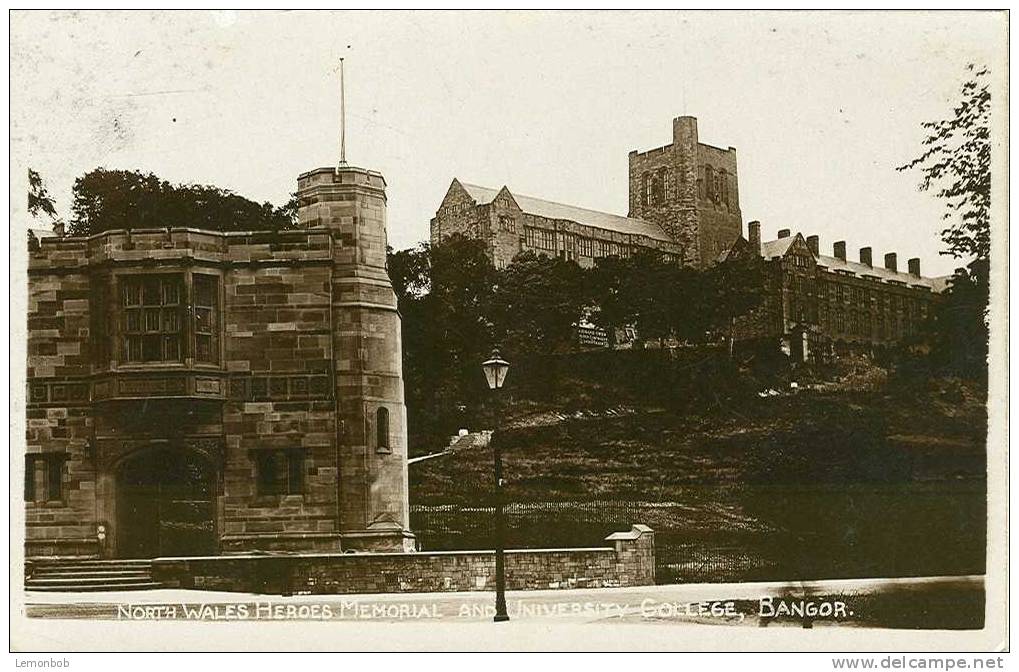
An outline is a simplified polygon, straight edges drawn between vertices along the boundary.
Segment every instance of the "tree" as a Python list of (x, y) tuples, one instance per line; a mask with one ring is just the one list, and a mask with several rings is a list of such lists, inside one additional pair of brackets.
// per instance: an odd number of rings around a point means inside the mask
[(422, 244), (415, 248), (396, 252), (389, 250), (387, 262), (402, 316), (404, 373), (409, 419), (418, 440), (433, 441), (455, 428), (453, 424), (460, 421), (460, 407), (478, 399), (477, 386), (481, 384), (479, 366), (492, 347), (491, 296), (497, 281), (496, 271), (486, 253), (484, 242), (460, 236), (453, 236), (436, 245)]
[(691, 343), (702, 343), (710, 326), (712, 309), (707, 291), (710, 277), (707, 272), (672, 262), (667, 271), (667, 283), (670, 324), (673, 335), (679, 340)]
[(51, 220), (56, 220), (57, 216), (54, 201), (48, 192), (39, 173), (29, 167), (28, 172), (29, 189), (28, 194), (28, 212), (33, 217), (38, 217), (40, 212), (49, 216)]
[(413, 248), (398, 251), (394, 251), (391, 247), (387, 247), (387, 268), (393, 288), (401, 305), (408, 300), (419, 298), (428, 292), (430, 288), (430, 278), (429, 265), (430, 247), (428, 243), (423, 243)]
[(451, 308), (463, 315), (470, 315), (473, 321), (480, 320), (484, 314), (497, 280), (497, 272), (487, 254), (485, 241), (465, 237), (458, 234), (445, 239), (441, 243), (428, 247), (429, 283), (429, 294), (440, 298)]
[(593, 321), (611, 333), (615, 328), (630, 325), (635, 326), (641, 340), (676, 338), (689, 341), (699, 341), (703, 336), (704, 324), (700, 283), (702, 279), (699, 271), (668, 260), (658, 253), (651, 251), (638, 251), (628, 258), (608, 257), (597, 259), (593, 268), (587, 272), (591, 301), (598, 309), (592, 316)]
[(761, 302), (763, 291), (763, 269), (759, 258), (729, 260), (706, 270), (699, 270), (668, 260), (656, 252), (641, 251), (626, 259), (614, 257), (600, 258), (588, 273), (591, 301), (598, 309), (592, 316), (593, 322), (609, 330), (626, 325), (635, 325), (642, 340), (675, 338), (689, 343), (702, 343), (708, 330), (721, 327), (730, 332), (735, 319), (749, 312)]
[(70, 235), (90, 235), (116, 229), (160, 228), (182, 226), (219, 231), (247, 231), (282, 230), (295, 228), (298, 203), (294, 195), (284, 206), (277, 207), (268, 202), (260, 204), (223, 189), (207, 185), (174, 185), (150, 173), (98, 168), (76, 179), (73, 190), (72, 219), (70, 225)]
[(628, 281), (631, 264), (630, 260), (614, 256), (597, 258), (593, 267), (585, 272), (588, 289), (588, 298), (595, 309), (591, 316), (592, 322), (612, 335), (615, 329), (634, 324), (636, 320), (636, 307), (630, 295), (632, 284)]
[(726, 332), (731, 354), (735, 336), (735, 327), (737, 319), (748, 314), (763, 302), (765, 287), (764, 261), (756, 255), (731, 257), (707, 270), (704, 306), (709, 307), (708, 314), (712, 326)]
[[(59, 235), (63, 235), (63, 224), (56, 211), (55, 202), (48, 192), (39, 173), (29, 167), (28, 174), (29, 190), (27, 196), (28, 213), (34, 218), (38, 218), (41, 213), (49, 217), (55, 232)], [(40, 249), (40, 240), (30, 228), (28, 234), (28, 250), (33, 251)]]
[(937, 196), (945, 200), (947, 208), (943, 218), (951, 223), (940, 233), (946, 248), (941, 253), (969, 260), (966, 268), (956, 272), (932, 313), (926, 331), (930, 341), (931, 358), (935, 366), (959, 375), (982, 377), (986, 375), (988, 337), (987, 310), (989, 297), (991, 157), (990, 136), (990, 93), (987, 81), (988, 69), (969, 64), (968, 69), (972, 77), (962, 85), (961, 99), (950, 118), (921, 124), (928, 131), (923, 154), (896, 170), (919, 168), (923, 176), (919, 188), (924, 191), (937, 187)]
[(941, 301), (935, 302), (925, 329), (930, 349), (930, 357), (935, 368), (966, 378), (984, 379), (987, 373), (988, 329), (984, 318), (989, 299), (986, 262), (982, 260), (975, 260), (966, 268), (957, 269), (944, 293)]
[(641, 340), (658, 340), (660, 343), (672, 335), (674, 321), (672, 313), (676, 306), (672, 289), (672, 265), (666, 263), (660, 255), (654, 252), (637, 252), (628, 259), (625, 268), (627, 274), (622, 283), (624, 289), (623, 296), (633, 304), (635, 326)]
[[(492, 345), (492, 325), (490, 314), (492, 292), (497, 283), (496, 269), (487, 255), (484, 241), (456, 235), (428, 248), (428, 293), (423, 299), (433, 328), (436, 347), (442, 348), (449, 363), (450, 369), (464, 385), (476, 375), (475, 369), (480, 357), (488, 355)], [(457, 384), (458, 394), (468, 389)]]
[(951, 223), (940, 233), (947, 248), (943, 254), (986, 262), (990, 254), (990, 95), (987, 81), (988, 69), (969, 64), (968, 69), (973, 76), (961, 86), (962, 99), (954, 109), (952, 117), (937, 121), (925, 122), (921, 125), (929, 133), (922, 143), (925, 149), (919, 156), (896, 169), (902, 171), (919, 167), (922, 177), (919, 188), (924, 191), (936, 188), (938, 197), (946, 200), (947, 210), (942, 217)]
[(490, 314), (496, 337), (505, 351), (517, 354), (531, 353), (542, 354), (553, 353), (570, 347), (574, 343), (575, 326), (583, 315), (586, 303), (582, 270), (575, 262), (528, 252), (517, 255), (509, 265), (499, 273), (498, 282), (493, 295)]

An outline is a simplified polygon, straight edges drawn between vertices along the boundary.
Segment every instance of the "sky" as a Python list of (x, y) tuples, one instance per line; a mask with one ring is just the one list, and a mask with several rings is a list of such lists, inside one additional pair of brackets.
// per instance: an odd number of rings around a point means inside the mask
[(14, 12), (11, 19), (11, 109), (12, 231), (47, 227), (24, 213), (25, 168), (39, 170), (64, 217), (69, 217), (73, 179), (96, 167), (144, 170), (174, 182), (213, 184), (256, 200), (282, 204), (295, 189), (298, 173), (337, 163), (339, 151), (339, 57), (346, 58), (347, 162), (383, 172), (388, 184), (388, 237), (397, 250), (428, 239), (429, 224), (452, 178), (622, 215), (627, 211), (627, 153), (671, 143), (671, 119), (684, 114), (698, 117), (701, 142), (736, 149), (743, 221), (760, 220), (766, 240), (782, 228), (820, 236), (822, 253), (831, 254), (831, 242), (845, 239), (853, 259), (859, 247), (873, 246), (875, 260), (894, 250), (902, 260), (919, 255), (925, 275), (949, 274), (961, 262), (940, 255), (943, 203), (917, 189), (919, 173), (894, 171), (919, 153), (924, 133), (920, 122), (948, 117), (971, 62), (1005, 74), (1005, 17), (1002, 13), (688, 12), (90, 12)]

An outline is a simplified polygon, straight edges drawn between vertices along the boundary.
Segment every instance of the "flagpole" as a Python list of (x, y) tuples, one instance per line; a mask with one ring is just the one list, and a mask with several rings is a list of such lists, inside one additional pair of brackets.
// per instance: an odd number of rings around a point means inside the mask
[(345, 150), (345, 93), (344, 70), (344, 59), (340, 57), (341, 100), (341, 118), (340, 141), (340, 158), (339, 167), (346, 167)]

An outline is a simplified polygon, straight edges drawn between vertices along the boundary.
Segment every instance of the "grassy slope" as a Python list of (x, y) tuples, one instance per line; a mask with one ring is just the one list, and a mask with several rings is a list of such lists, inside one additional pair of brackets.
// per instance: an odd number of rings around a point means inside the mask
[[(979, 471), (986, 425), (981, 399), (965, 386), (940, 381), (920, 389), (849, 393), (802, 393), (790, 396), (746, 399), (738, 405), (719, 405), (694, 413), (679, 413), (656, 409), (634, 409), (632, 414), (565, 420), (535, 427), (511, 428), (501, 432), (509, 497), (516, 501), (530, 501), (620, 498), (665, 501), (678, 486), (740, 484), (756, 478), (770, 482), (785, 476), (772, 468), (799, 464), (785, 453), (796, 448), (815, 456), (820, 464), (812, 465), (806, 483), (822, 480), (857, 481), (862, 475), (833, 468), (840, 461), (878, 460), (861, 479), (871, 481), (889, 466), (905, 460), (914, 477), (973, 475)], [(491, 450), (480, 448), (416, 464), (411, 469), (411, 503), (477, 503), (476, 496), (488, 490), (492, 472)], [(517, 422), (539, 414), (533, 404), (521, 404), (527, 411), (522, 419), (517, 408), (508, 409)]]
[[(501, 431), (510, 515), (510, 546), (587, 545), (633, 522), (647, 523), (656, 530), (660, 581), (753, 579), (966, 573), (982, 570), (984, 502), (984, 413), (979, 395), (951, 381), (934, 381), (913, 389), (883, 387), (880, 391), (812, 393), (767, 398), (745, 397), (738, 403), (717, 403), (681, 412), (630, 404), (622, 415), (556, 419), (565, 406), (520, 401), (506, 409), (513, 427)], [(459, 509), (491, 504), (492, 458), (490, 448), (474, 448), (410, 466), (412, 525), (427, 548), (470, 548), (489, 544), (491, 513)], [(613, 399), (600, 391), (600, 408), (609, 408)], [(454, 513), (436, 512), (435, 505), (453, 505)]]

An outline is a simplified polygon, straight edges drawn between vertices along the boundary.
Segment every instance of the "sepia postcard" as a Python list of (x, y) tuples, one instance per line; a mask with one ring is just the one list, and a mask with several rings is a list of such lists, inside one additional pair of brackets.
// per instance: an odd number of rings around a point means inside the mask
[(401, 651), (828, 651), (832, 668), (999, 668), (1008, 649), (1007, 286), (1008, 11), (10, 11), (11, 650), (19, 667), (69, 667), (74, 652)]

